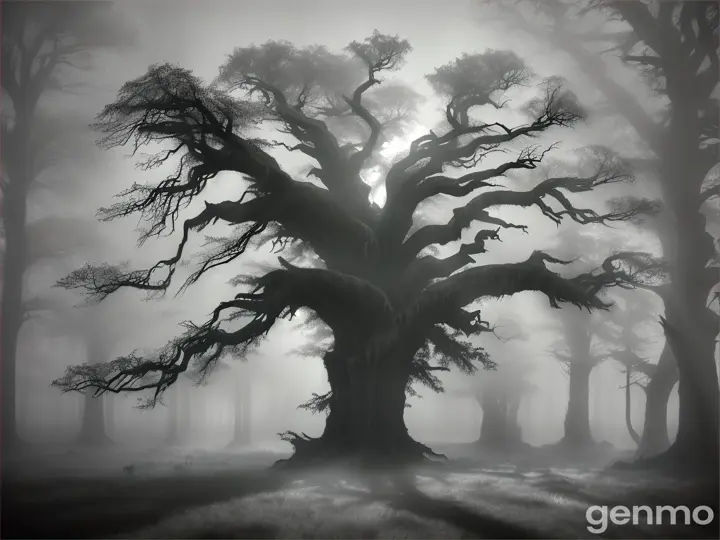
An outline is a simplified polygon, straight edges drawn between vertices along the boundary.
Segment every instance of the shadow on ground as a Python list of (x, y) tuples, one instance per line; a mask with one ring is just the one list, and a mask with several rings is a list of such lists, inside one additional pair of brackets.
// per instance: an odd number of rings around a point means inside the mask
[(487, 463), (452, 462), (442, 465), (388, 473), (351, 473), (346, 470), (282, 471), (265, 468), (278, 455), (247, 452), (243, 454), (220, 453), (156, 455), (133, 461), (131, 474), (122, 460), (99, 459), (112, 464), (91, 474), (78, 475), (90, 458), (79, 453), (54, 460), (55, 468), (38, 469), (26, 465), (26, 471), (35, 470), (36, 474), (15, 474), (3, 479), (2, 538), (489, 538), (718, 538), (718, 519), (706, 527), (646, 525), (609, 526), (603, 534), (594, 535), (587, 529), (586, 510), (591, 506), (684, 505), (690, 507), (710, 505), (718, 516), (717, 482), (684, 482), (642, 472), (520, 466), (489, 467)]
[[(2, 509), (2, 538), (99, 538), (113, 536), (148, 525), (191, 508), (244, 497), (261, 492), (279, 490), (286, 480), (278, 474), (257, 471), (236, 473), (215, 473), (204, 476), (181, 476), (138, 478), (55, 478), (44, 480), (9, 481), (3, 486)], [(245, 538), (275, 538), (269, 526), (263, 527), (248, 527)], [(226, 536), (221, 530), (212, 534), (208, 531), (204, 538), (221, 538)]]

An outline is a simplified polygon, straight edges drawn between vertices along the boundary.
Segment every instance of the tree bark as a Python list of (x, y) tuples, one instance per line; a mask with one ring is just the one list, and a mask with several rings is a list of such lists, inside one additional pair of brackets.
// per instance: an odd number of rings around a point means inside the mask
[(714, 359), (711, 347), (707, 340), (700, 340), (692, 345), (683, 339), (683, 343), (679, 343), (672, 349), (678, 360), (679, 384), (678, 388), (679, 402), (679, 418), (678, 431), (675, 441), (664, 455), (671, 460), (676, 467), (710, 467), (715, 470), (718, 466), (718, 385)]
[(705, 161), (699, 149), (698, 136), (700, 132), (698, 110), (691, 88), (673, 88), (670, 130), (666, 143), (661, 176), (665, 198), (673, 213), (674, 229), (674, 251), (670, 268), (672, 291), (666, 303), (667, 337), (677, 363), (679, 379), (679, 425), (676, 440), (664, 456), (677, 467), (693, 466), (717, 469), (719, 458), (720, 393), (714, 355), (716, 338), (718, 331), (718, 316), (707, 307), (710, 292), (719, 279), (717, 269), (706, 267), (715, 253), (713, 238), (706, 232), (706, 219), (700, 211), (702, 202), (700, 197), (701, 187), (707, 173), (700, 165)]
[(420, 461), (432, 455), (439, 456), (430, 449), (410, 437), (404, 419), (406, 396), (406, 386), (410, 376), (408, 364), (396, 358), (371, 361), (371, 365), (355, 365), (346, 361), (341, 351), (337, 349), (325, 355), (324, 361), (332, 393), (330, 408), (323, 434), (317, 439), (291, 432), (284, 434), (284, 438), (293, 444), (295, 452), (289, 462), (301, 463), (314, 462), (319, 464), (331, 460), (351, 461), (356, 464), (386, 467), (400, 466), (413, 461)]
[(569, 364), (569, 390), (568, 405), (564, 425), (564, 437), (562, 442), (568, 446), (577, 447), (589, 446), (594, 443), (591, 433), (589, 418), (589, 387), (590, 377), (593, 367), (588, 362), (574, 361)]
[(678, 379), (677, 370), (670, 346), (666, 345), (657, 364), (657, 368), (646, 388), (646, 402), (644, 426), (636, 457), (641, 458), (656, 455), (668, 449), (670, 445), (667, 423), (667, 413), (669, 398)]

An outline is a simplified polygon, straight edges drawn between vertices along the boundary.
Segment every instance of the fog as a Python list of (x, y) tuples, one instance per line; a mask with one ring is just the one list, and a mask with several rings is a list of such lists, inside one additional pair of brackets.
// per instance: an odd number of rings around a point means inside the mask
[[(463, 54), (508, 47), (504, 33), (482, 25), (482, 18), (474, 2), (459, 2), (439, 20), (434, 2), (413, 2), (413, 18), (406, 17), (407, 5), (372, 2), (340, 7), (336, 2), (306, 2), (298, 12), (291, 2), (208, 2), (201, 11), (194, 2), (124, 2), (115, 8), (137, 30), (136, 46), (129, 50), (98, 53), (91, 71), (81, 74), (83, 85), (76, 96), (48, 96), (41, 104), (50, 111), (63, 110), (78, 126), (86, 160), (73, 159), (44, 173), (82, 185), (66, 204), (58, 205), (54, 191), (51, 203), (36, 202), (30, 215), (39, 220), (50, 212), (92, 220), (98, 207), (112, 203), (112, 196), (136, 182), (155, 182), (162, 173), (138, 171), (124, 149), (106, 152), (89, 148), (95, 134), (83, 130), (126, 80), (139, 76), (148, 65), (168, 62), (186, 67), (205, 80), (213, 80), (218, 66), (235, 47), (283, 39), (301, 46), (321, 43), (340, 51), (351, 39), (361, 40), (384, 21), (383, 27), (408, 39), (414, 48), (407, 63), (395, 76), (428, 97), (417, 119), (419, 126), (434, 126), (440, 119), (441, 103), (433, 97), (423, 75)], [(311, 394), (328, 390), (321, 360), (290, 355), (304, 340), (302, 328), (280, 321), (248, 366), (233, 366), (232, 372), (252, 373), (252, 443), (265, 447), (282, 445), (275, 434), (289, 429), (319, 436), (324, 426), (324, 416), (296, 410)], [(68, 336), (47, 334), (43, 321), (34, 321), (24, 327), (19, 356), (33, 361), (19, 361), (18, 380), (25, 390), (18, 396), (19, 427), (24, 438), (39, 442), (72, 440), (81, 426), (83, 396), (61, 393), (48, 385), (71, 364), (83, 361), (82, 344)], [(158, 347), (177, 333), (176, 324), (184, 320), (201, 320), (229, 293), (224, 283), (242, 270), (219, 269), (176, 298), (163, 298), (160, 310), (142, 301), (142, 293), (124, 292), (122, 307), (108, 307), (107, 323), (119, 336), (111, 354)], [(532, 383), (539, 389), (522, 401), (519, 416), (525, 440), (532, 445), (545, 445), (561, 437), (568, 383), (558, 364), (545, 352), (555, 335), (546, 331), (533, 336), (520, 353), (533, 357)], [(428, 442), (469, 442), (477, 438), (483, 415), (474, 398), (421, 390), (421, 399), (412, 397), (405, 417), (412, 436)], [(610, 361), (594, 371), (591, 381), (591, 421), (595, 436), (625, 450), (633, 447), (623, 420), (622, 373)], [(193, 402), (203, 403), (203, 417), (192, 419), (186, 435), (188, 444), (205, 448), (221, 445), (232, 438), (232, 389), (218, 389), (212, 380), (192, 391)], [(134, 222), (130, 219), (96, 225), (102, 248), (92, 248), (86, 260), (115, 262), (129, 260), (139, 268), (152, 262), (159, 253), (171, 253), (177, 238), (153, 240), (138, 250)], [(153, 446), (164, 438), (169, 414), (166, 406), (138, 412), (134, 396), (112, 396), (113, 439), (124, 445)], [(551, 246), (555, 226), (533, 210), (501, 210), (498, 215), (510, 221), (517, 217), (533, 231), (530, 236), (515, 234), (484, 257), (487, 262), (521, 261), (539, 246)], [(502, 314), (532, 327), (552, 317), (543, 300), (530, 292), (487, 305), (488, 321)], [(538, 73), (566, 75), (574, 89), (585, 90), (587, 82), (576, 76), (568, 59), (538, 53), (516, 38), (512, 46)], [(73, 262), (85, 262), (82, 255), (73, 254), (70, 262), (52, 260), (47, 269), (33, 271), (30, 288), (39, 292), (73, 268)], [(236, 178), (227, 173), (208, 189), (207, 200), (220, 201), (239, 195)], [(601, 117), (571, 144), (611, 144), (615, 134), (602, 126)], [(637, 390), (633, 415), (636, 425), (643, 422), (641, 391)], [(459, 374), (442, 377), (454, 386), (472, 385)], [(675, 395), (670, 402), (669, 430), (676, 430)], [(304, 166), (285, 154), (282, 163), (295, 172)], [(656, 358), (664, 343), (659, 338), (648, 357)], [(442, 220), (448, 208), (432, 208)]]
[[(117, 195), (137, 184), (157, 184), (180, 163), (174, 155), (162, 168), (145, 170), (137, 165), (146, 148), (131, 156), (132, 144), (103, 150), (95, 142), (101, 135), (90, 126), (105, 106), (115, 101), (123, 84), (144, 74), (150, 66), (168, 63), (186, 69), (209, 85), (236, 48), (290, 41), (298, 50), (318, 44), (339, 55), (353, 40), (361, 43), (375, 31), (404, 38), (413, 46), (399, 69), (380, 76), (384, 84), (403, 84), (419, 95), (417, 110), (403, 132), (384, 140), (378, 158), (379, 167), (362, 174), (371, 189), (370, 200), (382, 208), (389, 198), (382, 172), (408, 152), (412, 141), (432, 130), (443, 134), (447, 101), (425, 76), (461, 56), (510, 49), (532, 70), (532, 83), (515, 85), (502, 96), (510, 105), (484, 113), (482, 120), (516, 126), (527, 121), (521, 105), (536, 96), (538, 82), (554, 76), (579, 100), (584, 119), (573, 127), (539, 132), (530, 140), (508, 142), (506, 151), (487, 153), (480, 168), (498, 167), (530, 144), (553, 150), (536, 166), (503, 174), (503, 186), (523, 191), (552, 176), (574, 175), (587, 164), (583, 148), (601, 149), (622, 156), (634, 179), (569, 195), (577, 208), (604, 209), (608, 200), (657, 200), (665, 196), (652, 171), (642, 166), (653, 153), (588, 74), (569, 53), (521, 24), (532, 13), (502, 2), (459, 0), (443, 4), (430, 0), (340, 2), (331, 0), (163, 1), (126, 0), (114, 3), (111, 27), (120, 37), (121, 46), (88, 48), (74, 62), (57, 70), (61, 89), (42, 92), (34, 119), (34, 134), (48, 135), (53, 144), (36, 152), (48, 156), (26, 197), (30, 260), (22, 284), (22, 299), (28, 303), (16, 346), (15, 415), (19, 439), (44, 453), (86, 452), (107, 458), (113, 470), (165, 456), (195, 456), (229, 452), (287, 458), (296, 448), (278, 435), (287, 431), (320, 439), (329, 416), (300, 406), (332, 390), (321, 356), (302, 353), (315, 339), (304, 310), (291, 320), (278, 319), (258, 346), (243, 359), (225, 356), (204, 374), (183, 373), (152, 407), (142, 406), (154, 392), (108, 392), (93, 397), (92, 388), (77, 393), (58, 383), (72, 366), (98, 364), (133, 354), (150, 356), (187, 330), (186, 321), (202, 325), (219, 305), (239, 292), (230, 280), (241, 274), (262, 274), (280, 267), (272, 247), (251, 248), (230, 263), (213, 269), (187, 288), (180, 286), (201, 264), (210, 239), (230, 235), (234, 229), (221, 221), (191, 235), (166, 294), (122, 288), (99, 303), (88, 302), (79, 292), (58, 287), (57, 282), (84, 265), (127, 263), (129, 270), (145, 269), (174, 255), (182, 236), (182, 221), (202, 211), (205, 205), (238, 200), (249, 185), (240, 173), (220, 171), (180, 214), (176, 233), (137, 243), (147, 225), (138, 214), (110, 221), (99, 220), (96, 212), (118, 202)], [(571, 397), (569, 357), (578, 362), (574, 341), (583, 333), (590, 362), (587, 404), (591, 440), (607, 450), (588, 466), (596, 467), (633, 456), (639, 447), (631, 429), (643, 435), (648, 378), (639, 366), (657, 364), (666, 347), (663, 299), (642, 288), (609, 288), (604, 298), (617, 304), (609, 310), (585, 310), (567, 303), (554, 310), (541, 288), (473, 303), (493, 330), (469, 337), (474, 345), (483, 347), (497, 367), (466, 374), (455, 368), (435, 372), (445, 389), (441, 393), (416, 383), (408, 396), (404, 417), (410, 437), (439, 452), (468, 459), (491, 420), (482, 399), (492, 390), (519, 399), (516, 419), (521, 443), (553, 452), (553, 445), (570, 437), (568, 403)], [(568, 218), (556, 225), (538, 205), (493, 206), (492, 217), (528, 228), (502, 228), (500, 241), (488, 240), (488, 250), (473, 260), (484, 265), (519, 263), (538, 250), (574, 263), (567, 267), (547, 266), (563, 277), (594, 269), (613, 253), (641, 251), (649, 257), (667, 257), (652, 218), (582, 225)], [(667, 103), (637, 69), (594, 45), (590, 47), (607, 77), (634, 97), (648, 117), (662, 124)], [(445, 224), (474, 196), (441, 197), (422, 203), (415, 215), (425, 223)], [(314, 161), (303, 154), (274, 147), (268, 151), (291, 177), (310, 181)], [(612, 31), (623, 24), (600, 15), (588, 15), (577, 28), (578, 35)], [(667, 403), (667, 436), (675, 441), (679, 423), (678, 385), (671, 383)], [(703, 206), (708, 232), (718, 239), (717, 196)], [(4, 84), (2, 117), (11, 127), (19, 114)], [(252, 135), (270, 141), (294, 141), (264, 123)], [(631, 348), (641, 362), (628, 369), (619, 351)], [(439, 244), (436, 256), (451, 257), (460, 243)], [(469, 241), (485, 227), (474, 223), (462, 232), (462, 241)], [(496, 448), (502, 462), (517, 449)]]

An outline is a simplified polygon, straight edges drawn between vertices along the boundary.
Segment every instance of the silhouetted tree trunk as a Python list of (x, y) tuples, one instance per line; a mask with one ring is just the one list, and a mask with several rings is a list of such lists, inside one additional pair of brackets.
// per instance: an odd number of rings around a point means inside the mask
[(522, 431), (520, 426), (518, 417), (521, 400), (520, 396), (515, 396), (509, 399), (506, 418), (507, 422), (507, 436), (510, 441), (515, 444), (522, 443)]
[(2, 430), (3, 449), (5, 453), (13, 453), (21, 442), (17, 428), (16, 405), (16, 358), (19, 333), (23, 323), (23, 300), (24, 278), (28, 257), (28, 247), (26, 239), (27, 189), (33, 177), (33, 167), (30, 152), (30, 138), (31, 126), (34, 110), (34, 103), (26, 104), (21, 101), (15, 104), (16, 113), (15, 127), (3, 142), (3, 161), (10, 181), (3, 187), (2, 200), (2, 212), (5, 240), (5, 248), (3, 270), (3, 287), (1, 303), (2, 337), (0, 346), (1, 350)]
[(717, 268), (707, 267), (707, 262), (713, 258), (715, 251), (713, 239), (706, 230), (706, 217), (698, 211), (701, 203), (700, 187), (707, 173), (698, 165), (705, 161), (697, 143), (698, 115), (692, 95), (685, 95), (686, 90), (674, 88), (675, 97), (671, 111), (672, 138), (666, 141), (663, 168), (660, 177), (664, 192), (664, 198), (672, 203), (674, 225), (671, 230), (671, 256), (670, 272), (672, 287), (665, 295), (666, 336), (677, 365), (679, 380), (679, 423), (677, 436), (666, 456), (678, 466), (705, 464), (709, 467), (717, 468), (719, 459), (718, 446), (720, 415), (720, 398), (715, 360), (715, 341), (718, 330), (718, 316), (707, 307), (709, 293), (718, 280)]
[(522, 443), (522, 436), (517, 417), (520, 401), (519, 397), (509, 395), (501, 389), (486, 388), (476, 397), (483, 411), (483, 416), (478, 443), (483, 447), (491, 449), (503, 450), (514, 449)]
[(481, 425), (479, 442), (484, 445), (491, 447), (498, 447), (503, 446), (506, 436), (506, 431), (507, 423), (505, 415), (503, 400), (489, 391), (485, 391), (478, 399), (483, 412), (483, 416)]
[(585, 362), (580, 361), (569, 363), (569, 389), (568, 406), (564, 424), (565, 435), (562, 442), (567, 445), (580, 447), (593, 444), (589, 419), (589, 382), (593, 366)]
[[(679, 400), (679, 420), (678, 431), (675, 441), (663, 456), (670, 459), (677, 466), (707, 467), (712, 470), (718, 468), (718, 384), (713, 353), (709, 341), (700, 339), (693, 343), (686, 339), (688, 332), (679, 332), (675, 330), (684, 323), (676, 320), (671, 322), (670, 315), (678, 315), (674, 310), (668, 310), (668, 325), (671, 333), (675, 334), (675, 339), (668, 337), (677, 361), (679, 380), (678, 392)], [(693, 317), (689, 317), (685, 324), (698, 317), (698, 313)]]
[[(329, 353), (324, 359), (332, 392), (332, 405), (321, 440), (331, 453), (350, 454), (366, 449), (368, 457), (381, 458), (398, 453), (389, 450), (401, 449), (413, 442), (408, 433), (404, 420), (406, 396), (405, 389), (409, 377), (409, 373), (375, 365), (375, 370), (385, 372), (379, 375), (371, 370), (353, 370), (332, 361), (333, 354)], [(298, 447), (298, 454), (302, 450)]]
[(329, 412), (323, 434), (317, 439), (293, 432), (283, 433), (283, 439), (292, 443), (296, 451), (292, 460), (301, 463), (309, 462), (323, 463), (326, 459), (355, 458), (369, 464), (392, 466), (415, 460), (422, 460), (426, 456), (435, 454), (426, 446), (416, 441), (409, 435), (404, 418), (407, 385), (410, 377), (410, 362), (400, 361), (414, 345), (408, 340), (399, 343), (391, 350), (387, 360), (380, 360), (369, 365), (358, 365), (341, 361), (344, 357), (352, 355), (352, 348), (346, 349), (343, 343), (348, 337), (338, 333), (335, 348), (324, 355), (323, 360), (326, 368), (331, 389)]
[[(86, 446), (105, 446), (113, 443), (107, 435), (105, 424), (104, 395), (93, 397), (93, 390), (87, 390), (84, 394), (84, 403), (81, 427), (76, 443)], [(90, 335), (86, 340), (87, 360), (89, 364), (98, 364), (106, 362), (108, 358), (107, 350), (102, 342), (102, 336)]]
[(631, 386), (632, 374), (632, 368), (627, 367), (625, 373), (626, 373), (625, 394), (625, 418), (626, 426), (631, 437), (635, 444), (639, 447), (640, 441), (640, 436), (635, 430), (632, 424)]
[(668, 449), (670, 445), (667, 423), (667, 412), (669, 399), (678, 377), (675, 362), (670, 348), (667, 343), (658, 362), (657, 368), (646, 388), (646, 405), (643, 431), (636, 457), (649, 457), (660, 453)]

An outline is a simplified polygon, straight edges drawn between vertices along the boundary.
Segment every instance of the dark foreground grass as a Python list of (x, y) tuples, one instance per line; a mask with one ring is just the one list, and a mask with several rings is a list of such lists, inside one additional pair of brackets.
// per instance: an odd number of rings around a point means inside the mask
[(706, 527), (643, 525), (611, 526), (600, 536), (588, 532), (585, 514), (588, 506), (684, 505), (690, 507), (709, 505), (718, 516), (717, 483), (706, 481), (683, 482), (642, 472), (613, 471), (505, 465), (501, 467), (470, 461), (389, 473), (354, 473), (344, 470), (284, 471), (265, 468), (278, 456), (270, 454), (221, 454), (154, 456), (154, 460), (94, 459), (107, 466), (90, 467), (91, 459), (81, 454), (54, 460), (54, 466), (21, 468), (3, 478), (2, 538), (470, 538), (718, 538), (718, 519)]

